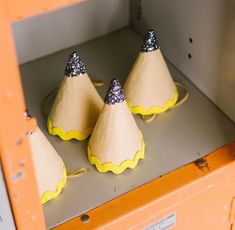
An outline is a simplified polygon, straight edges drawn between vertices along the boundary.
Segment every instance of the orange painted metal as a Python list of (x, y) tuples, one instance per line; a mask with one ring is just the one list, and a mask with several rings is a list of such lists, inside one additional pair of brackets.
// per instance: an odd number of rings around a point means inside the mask
[(28, 17), (37, 15), (43, 13), (62, 8), (82, 1), (83, 0), (42, 0), (38, 1), (28, 0), (20, 0), (22, 1), (14, 0), (8, 0), (7, 3), (7, 7), (9, 18), (12, 21), (23, 19)]
[(142, 229), (153, 224), (157, 221), (173, 213), (176, 213), (176, 226), (172, 229), (185, 230), (215, 230), (230, 229), (231, 225), (231, 200), (235, 195), (235, 182), (234, 178), (235, 170), (235, 142), (207, 155), (200, 164), (192, 163), (187, 165), (157, 179), (130, 192), (103, 205), (86, 213), (90, 218), (86, 223), (82, 222), (80, 217), (75, 218), (53, 229), (55, 230), (96, 229)]
[(1, 2), (0, 9), (0, 46), (1, 48), (0, 63), (1, 74), (0, 81), (0, 158), (6, 183), (15, 222), (17, 229), (21, 229), (25, 230), (30, 229), (43, 229), (45, 228), (45, 224), (41, 204), (40, 206), (39, 196), (37, 188), (31, 156), (29, 149), (28, 141), (26, 135), (27, 130), (33, 129), (35, 125), (35, 122), (28, 121), (24, 118), (25, 106), (20, 79), (13, 39), (5, 5)]
[(231, 203), (230, 211), (230, 215), (229, 218), (230, 216), (229, 222), (230, 220), (230, 224), (235, 226), (235, 198), (234, 196)]
[[(87, 213), (90, 218), (86, 223), (82, 222), (79, 217), (55, 228), (55, 230), (92, 229), (141, 229), (154, 223), (172, 213), (176, 213), (176, 224), (175, 229), (188, 229), (193, 230), (204, 229), (209, 230), (234, 229), (234, 214), (232, 197), (235, 197), (235, 182), (234, 178), (235, 168), (234, 154), (235, 150), (235, 142), (209, 155), (199, 164), (192, 163), (159, 178), (103, 205)], [(35, 125), (24, 119), (25, 107), (18, 68), (10, 26), (10, 22), (67, 6), (81, 1), (77, 0), (43, 0), (39, 1), (25, 0), (18, 1), (14, 0), (5, 0), (0, 3), (0, 44), (1, 48), (0, 63), (1, 72), (0, 85), (0, 158), (16, 225), (18, 229), (45, 229), (45, 224), (42, 209), (39, 200), (31, 156), (26, 135), (27, 130), (33, 129)]]

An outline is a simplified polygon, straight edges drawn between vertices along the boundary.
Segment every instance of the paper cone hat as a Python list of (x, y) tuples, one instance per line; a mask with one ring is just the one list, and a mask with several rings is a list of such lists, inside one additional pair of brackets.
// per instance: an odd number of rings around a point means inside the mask
[(145, 36), (141, 49), (141, 51), (138, 56), (124, 86), (124, 90), (126, 97), (127, 102), (132, 113), (145, 115), (158, 114), (164, 112), (175, 104), (178, 98), (178, 94), (177, 89), (174, 83), (160, 50), (160, 46), (155, 34), (153, 30), (149, 30)]
[(87, 74), (84, 64), (81, 60), (77, 52), (73, 52), (69, 57), (65, 70), (65, 76), (61, 84), (59, 89), (50, 114), (48, 120), (48, 130), (50, 134), (54, 135), (58, 135), (61, 139), (65, 140), (69, 140), (73, 138), (80, 140), (84, 140), (91, 134), (103, 105), (103, 102)]
[[(35, 172), (38, 186), (41, 203), (43, 204), (52, 199), (58, 196), (61, 192), (66, 183), (67, 178), (66, 171), (64, 164), (62, 160), (59, 156), (56, 151), (41, 131), (37, 126), (34, 132), (31, 132), (28, 134), (30, 146), (32, 151), (32, 155)], [(27, 119), (31, 119), (27, 112)]]
[(144, 142), (142, 134), (137, 125), (126, 103), (122, 88), (118, 80), (116, 79), (112, 79), (110, 87), (105, 98), (105, 104), (101, 112), (91, 137), (88, 144), (88, 158), (91, 164), (95, 165), (99, 172), (111, 171), (116, 174), (122, 173), (127, 168), (135, 168), (139, 160), (144, 158)]

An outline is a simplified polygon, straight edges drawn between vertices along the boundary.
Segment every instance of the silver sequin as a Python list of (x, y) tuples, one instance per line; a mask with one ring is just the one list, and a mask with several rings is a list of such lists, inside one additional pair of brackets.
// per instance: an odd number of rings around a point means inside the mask
[(125, 100), (125, 96), (121, 85), (118, 79), (117, 78), (113, 78), (110, 84), (110, 86), (105, 97), (104, 102), (107, 104), (112, 105), (114, 104), (123, 102)]
[(86, 69), (84, 64), (81, 59), (78, 53), (79, 52), (74, 52), (70, 54), (68, 59), (64, 73), (66, 76), (71, 77), (75, 77), (86, 73)]
[(160, 48), (160, 45), (155, 33), (154, 30), (149, 30), (146, 34), (143, 41), (141, 48), (141, 51), (144, 52), (151, 52)]

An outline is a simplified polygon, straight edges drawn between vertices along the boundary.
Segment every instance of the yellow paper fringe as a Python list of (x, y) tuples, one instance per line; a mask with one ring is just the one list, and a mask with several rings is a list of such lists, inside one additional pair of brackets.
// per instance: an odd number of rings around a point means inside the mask
[(80, 131), (73, 130), (66, 132), (61, 128), (57, 127), (52, 127), (52, 124), (50, 118), (48, 118), (47, 124), (48, 130), (51, 135), (58, 135), (61, 139), (66, 141), (67, 140), (73, 139), (73, 138), (81, 141), (86, 139), (89, 135), (90, 136), (93, 130), (93, 128), (89, 128), (87, 129), (82, 133), (78, 132)]
[(137, 166), (138, 162), (140, 159), (144, 159), (145, 151), (145, 144), (143, 139), (142, 143), (141, 150), (137, 151), (133, 160), (127, 160), (123, 161), (120, 165), (116, 165), (113, 163), (109, 162), (105, 163), (101, 163), (96, 157), (91, 154), (91, 151), (89, 145), (88, 146), (88, 158), (91, 164), (95, 165), (98, 171), (103, 172), (111, 171), (116, 174), (118, 174), (122, 173), (125, 169), (129, 168), (133, 169)]
[(66, 183), (67, 179), (67, 176), (66, 169), (64, 166), (64, 178), (59, 181), (58, 183), (55, 191), (47, 191), (44, 193), (43, 194), (40, 198), (41, 204), (43, 204), (50, 200), (55, 198), (60, 194)]
[(164, 105), (160, 107), (161, 106), (154, 106), (149, 109), (147, 109), (140, 105), (135, 106), (131, 106), (131, 104), (127, 101), (128, 106), (131, 112), (131, 113), (136, 114), (146, 115), (159, 114), (164, 112), (170, 108), (175, 105), (178, 99), (179, 95), (178, 91), (176, 90), (174, 94), (174, 98), (172, 99), (167, 100)]

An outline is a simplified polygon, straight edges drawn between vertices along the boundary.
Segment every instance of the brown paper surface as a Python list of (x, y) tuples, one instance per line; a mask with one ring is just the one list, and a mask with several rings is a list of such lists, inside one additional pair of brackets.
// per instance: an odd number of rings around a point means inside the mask
[(64, 178), (64, 164), (62, 160), (57, 153), (53, 147), (38, 127), (35, 131), (33, 134), (29, 136), (29, 140), (32, 152), (33, 157), (33, 161), (36, 175), (39, 191), (40, 196), (42, 196), (44, 192), (51, 191), (55, 191), (57, 187), (58, 182)]
[(124, 89), (127, 100), (132, 106), (140, 105), (147, 109), (151, 108), (153, 106), (163, 106), (168, 99), (173, 99), (176, 88), (169, 71), (164, 59), (159, 49), (152, 52), (141, 52), (138, 56), (130, 73), (125, 84)]
[(89, 146), (91, 151), (91, 155), (97, 157), (101, 163), (111, 162), (117, 165), (126, 160), (133, 160), (137, 151), (141, 149), (142, 141), (142, 135), (125, 101), (114, 105), (109, 105), (105, 104), (97, 122), (92, 135), (89, 142)]
[(65, 77), (61, 83), (60, 87), (53, 105), (50, 115), (51, 122), (53, 127), (58, 127), (62, 129), (66, 132), (73, 130), (76, 130), (82, 133), (87, 129), (94, 127), (97, 120), (100, 112), (103, 106), (103, 101), (96, 90), (88, 76), (85, 73), (83, 76), (75, 77)]

